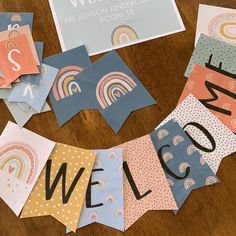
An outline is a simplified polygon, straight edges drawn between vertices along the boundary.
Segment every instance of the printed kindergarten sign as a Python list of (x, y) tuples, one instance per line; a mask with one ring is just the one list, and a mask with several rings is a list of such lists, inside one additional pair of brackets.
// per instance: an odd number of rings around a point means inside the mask
[(84, 44), (87, 48), (89, 55), (93, 55), (113, 49), (122, 47), (163, 36), (185, 30), (182, 20), (180, 16), (174, 0), (70, 0), (66, 1), (56, 0), (49, 0), (61, 45), (63, 51), (65, 51)]

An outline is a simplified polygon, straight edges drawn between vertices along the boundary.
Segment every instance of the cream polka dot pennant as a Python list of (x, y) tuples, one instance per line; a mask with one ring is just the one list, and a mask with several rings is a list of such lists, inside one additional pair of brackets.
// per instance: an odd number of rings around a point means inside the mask
[(95, 152), (57, 143), (33, 190), (28, 200), (25, 205), (20, 218), (22, 218), (51, 215), (73, 231), (75, 232), (77, 227), (82, 208), (88, 184), (95, 159), (96, 155)]

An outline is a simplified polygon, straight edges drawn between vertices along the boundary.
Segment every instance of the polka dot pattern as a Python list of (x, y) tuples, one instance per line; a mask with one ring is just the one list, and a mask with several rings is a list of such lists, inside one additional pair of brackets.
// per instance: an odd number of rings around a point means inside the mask
[[(196, 98), (201, 99), (209, 99), (213, 97), (209, 90), (206, 86), (206, 81), (212, 83), (212, 88), (214, 84), (222, 88), (231, 93), (235, 94), (236, 88), (236, 81), (232, 78), (221, 74), (204, 67), (200, 65), (195, 65), (191, 74), (183, 91), (178, 104), (180, 104), (189, 94), (193, 94)], [(214, 101), (207, 103), (222, 109), (226, 112), (231, 112), (231, 115), (226, 114), (210, 109), (208, 110), (212, 113), (233, 132), (236, 133), (236, 100), (230, 96), (223, 93), (215, 89), (214, 91), (219, 98)]]
[(149, 190), (153, 191), (140, 200), (137, 200), (134, 194), (126, 177), (124, 179), (125, 217), (125, 228), (126, 230), (134, 223), (144, 214), (149, 210), (166, 210), (177, 209), (177, 206), (169, 186), (152, 142), (150, 136), (146, 134), (146, 136), (139, 138), (123, 144), (118, 147), (123, 149), (123, 158), (127, 163), (131, 172), (133, 178), (141, 195)]
[(202, 34), (199, 39), (196, 47), (193, 53), (185, 73), (185, 77), (189, 77), (193, 68), (196, 64), (200, 64), (204, 66), (209, 60), (210, 55), (213, 54), (211, 64), (216, 67), (219, 67), (219, 65), (222, 61), (222, 69), (226, 71), (231, 73), (236, 74), (236, 47), (226, 43)]
[[(216, 149), (212, 152), (205, 152), (199, 149), (198, 149), (204, 159), (208, 164), (215, 174), (218, 169), (223, 158), (235, 152), (236, 150), (236, 137), (234, 133), (229, 130), (226, 126), (203, 105), (192, 95), (189, 95), (158, 127), (160, 127), (172, 119), (176, 120), (179, 124), (183, 127), (190, 122), (195, 122), (203, 126), (211, 134), (214, 139), (216, 144)], [(208, 148), (212, 148), (211, 144), (207, 137), (197, 128), (192, 126), (188, 126), (185, 130), (191, 135), (193, 139), (203, 146)]]
[(217, 16), (213, 18), (209, 24), (208, 29), (209, 35), (219, 40), (221, 40), (233, 45), (236, 45), (236, 34), (234, 33), (230, 33), (230, 30), (226, 30), (229, 29), (235, 29), (236, 19), (236, 13), (226, 13), (218, 15)]
[(50, 186), (51, 186), (62, 164), (66, 162), (67, 163), (66, 182), (66, 194), (74, 179), (76, 174), (79, 172), (80, 168), (84, 167), (85, 170), (77, 183), (75, 188), (70, 197), (69, 201), (65, 204), (63, 204), (62, 199), (62, 182), (61, 178), (50, 200), (45, 200), (45, 182), (46, 166), (43, 170), (38, 180), (25, 205), (21, 215), (21, 218), (33, 217), (38, 216), (51, 215), (69, 228), (75, 232), (83, 205), (84, 200), (88, 183), (96, 156), (95, 152), (82, 149), (62, 144), (57, 143), (50, 157), (52, 161), (50, 176)]
[[(158, 157), (164, 160), (166, 166), (170, 171), (169, 173), (164, 167), (166, 177), (169, 181), (171, 189), (176, 201), (179, 208), (180, 209), (190, 194), (192, 190), (200, 188), (206, 186), (206, 182), (214, 184), (219, 182), (218, 178), (214, 174), (210, 167), (204, 162), (201, 159), (201, 155), (193, 145), (191, 141), (187, 135), (179, 125), (178, 123), (171, 120), (150, 134), (154, 145), (157, 151), (162, 154)], [(162, 130), (166, 131), (167, 135), (163, 136), (158, 135)], [(179, 179), (174, 176), (175, 175), (183, 178)], [(187, 168), (189, 168), (189, 172), (187, 172)], [(173, 174), (170, 174), (171, 171)]]

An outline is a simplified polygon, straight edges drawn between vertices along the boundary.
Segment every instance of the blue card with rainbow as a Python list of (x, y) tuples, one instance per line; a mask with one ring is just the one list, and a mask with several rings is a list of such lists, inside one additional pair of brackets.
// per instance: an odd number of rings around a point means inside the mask
[(150, 134), (151, 138), (168, 181), (172, 192), (177, 204), (179, 209), (181, 208), (187, 198), (194, 189), (197, 189), (205, 186), (214, 184), (219, 182), (217, 177), (208, 165), (192, 142), (188, 136), (176, 121), (171, 120)]
[[(96, 158), (87, 190), (84, 205), (79, 219), (78, 228), (81, 228), (87, 225), (94, 223), (99, 223), (119, 230), (124, 232), (124, 202), (123, 179), (123, 164), (122, 149), (109, 149), (105, 150), (94, 150), (96, 153)], [(70, 231), (67, 227), (67, 232), (71, 232)]]
[(44, 60), (44, 63), (59, 69), (59, 71), (52, 87), (52, 89), (49, 95), (59, 126), (61, 126), (82, 110), (89, 109), (93, 109), (93, 106), (80, 86), (78, 82), (76, 81), (74, 76), (80, 73), (85, 67), (89, 66), (91, 62), (87, 53), (85, 46), (81, 46), (71, 50), (49, 57)]
[(17, 28), (24, 25), (29, 25), (29, 26), (32, 31), (33, 17), (33, 13), (27, 13), (5, 12), (1, 12), (0, 15), (0, 31), (3, 31)]
[(131, 112), (157, 103), (155, 101), (134, 74), (116, 52), (117, 51), (113, 50), (87, 68), (75, 77), (81, 88), (87, 95), (87, 96), (104, 117), (115, 132), (118, 132)]

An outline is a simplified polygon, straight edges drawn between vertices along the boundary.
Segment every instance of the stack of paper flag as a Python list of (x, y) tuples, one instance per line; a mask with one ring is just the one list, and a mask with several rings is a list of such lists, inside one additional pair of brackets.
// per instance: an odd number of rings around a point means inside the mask
[(35, 114), (51, 110), (46, 101), (47, 96), (56, 77), (58, 69), (42, 64), (44, 42), (34, 42), (32, 35), (33, 13), (0, 13), (0, 30), (1, 28), (0, 37), (0, 98), (3, 99), (6, 105), (12, 114), (17, 123), (22, 126)]

